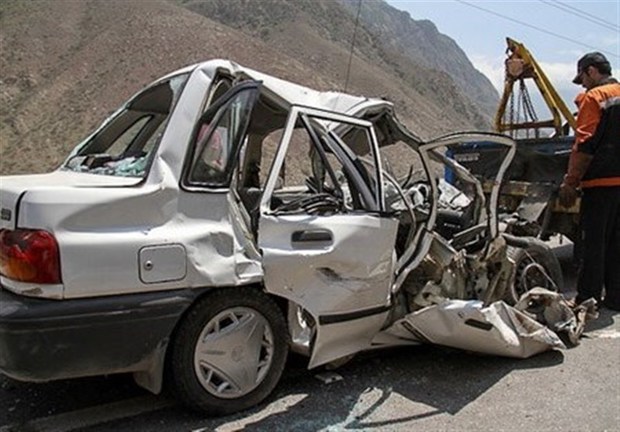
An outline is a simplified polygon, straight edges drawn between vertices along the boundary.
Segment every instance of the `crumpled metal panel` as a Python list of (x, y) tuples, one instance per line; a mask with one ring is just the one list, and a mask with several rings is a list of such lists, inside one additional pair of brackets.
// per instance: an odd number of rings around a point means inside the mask
[[(327, 314), (347, 313), (388, 304), (394, 265), (393, 245), (397, 227), (397, 221), (366, 215), (345, 215), (320, 216), (292, 215), (273, 217), (265, 217), (261, 220), (260, 233), (260, 246), (263, 252), (263, 262), (265, 270), (265, 285), (268, 291), (288, 299), (301, 306), (317, 317)], [(291, 239), (292, 233), (305, 230), (310, 231), (320, 229), (327, 230), (332, 233), (333, 239), (329, 245), (311, 243), (294, 245)]]
[[(310, 368), (369, 348), (371, 339), (385, 323), (390, 302), (390, 291), (396, 258), (393, 249), (397, 228), (397, 220), (362, 214), (337, 214), (328, 216), (296, 215), (265, 216), (261, 218), (259, 232), (259, 244), (263, 253), (264, 283), (267, 291), (291, 301), (311, 314), (317, 325), (310, 362)], [(293, 241), (295, 233), (316, 232), (329, 233), (329, 240), (322, 241), (298, 242)]]
[(520, 358), (525, 358), (555, 348), (565, 348), (564, 342), (551, 329), (532, 318), (527, 314), (500, 301), (484, 307), (482, 301), (447, 300), (442, 303), (430, 306), (410, 314), (394, 323), (386, 332), (397, 337), (446, 346), (486, 354)]
[(546, 325), (552, 330), (561, 336), (565, 342), (574, 345), (578, 345), (580, 337), (584, 330), (586, 321), (598, 318), (598, 313), (595, 308), (597, 302), (592, 298), (578, 305), (574, 310), (569, 306), (561, 294), (543, 288), (537, 287), (524, 294), (515, 306), (515, 308), (524, 312), (538, 321)]
[(315, 348), (312, 352), (308, 365), (309, 370), (313, 368), (358, 352), (362, 349), (370, 347), (372, 338), (378, 330), (385, 322), (388, 312), (386, 312), (357, 320), (353, 320), (327, 325), (318, 326), (316, 338)]

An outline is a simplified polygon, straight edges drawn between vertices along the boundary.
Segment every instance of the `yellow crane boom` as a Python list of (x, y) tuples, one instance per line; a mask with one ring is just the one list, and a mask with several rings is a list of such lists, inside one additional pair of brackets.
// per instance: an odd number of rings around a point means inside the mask
[[(533, 129), (537, 132), (543, 128), (554, 128), (557, 136), (563, 136), (568, 135), (568, 130), (564, 127), (565, 123), (574, 130), (576, 126), (575, 117), (566, 105), (528, 49), (522, 44), (510, 38), (506, 38), (507, 44), (506, 52), (508, 56), (505, 62), (505, 76), (504, 89), (495, 118), (495, 128), (497, 132), (515, 131), (525, 129)], [(526, 108), (523, 114), (519, 113), (515, 116), (512, 110), (515, 83), (519, 82), (522, 90), (526, 93), (525, 79), (533, 79), (552, 115), (552, 120), (539, 121), (536, 117), (528, 97)], [(507, 105), (511, 102), (511, 111), (507, 113)]]

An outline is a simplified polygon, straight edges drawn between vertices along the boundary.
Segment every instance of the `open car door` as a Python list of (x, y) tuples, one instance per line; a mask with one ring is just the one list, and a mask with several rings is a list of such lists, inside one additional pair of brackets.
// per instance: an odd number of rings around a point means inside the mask
[[(312, 333), (310, 340), (311, 357), (309, 367), (314, 367), (367, 348), (372, 338), (385, 323), (391, 304), (390, 291), (396, 259), (394, 249), (398, 221), (384, 213), (382, 179), (376, 139), (371, 123), (351, 117), (300, 107), (293, 107), (271, 170), (261, 202), (258, 235), (258, 243), (263, 255), (265, 289), (294, 303), (303, 311), (311, 315)], [(364, 146), (374, 162), (374, 167), (364, 167), (352, 149), (326, 126), (342, 122), (353, 128), (360, 146)]]

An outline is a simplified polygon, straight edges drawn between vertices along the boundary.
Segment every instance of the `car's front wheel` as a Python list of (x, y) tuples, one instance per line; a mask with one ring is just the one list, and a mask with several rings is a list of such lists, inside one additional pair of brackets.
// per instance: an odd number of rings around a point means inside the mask
[(193, 306), (178, 328), (171, 346), (168, 375), (172, 389), (178, 398), (189, 407), (214, 415), (221, 415), (243, 410), (259, 403), (269, 395), (275, 387), (283, 371), (288, 351), (287, 330), (283, 315), (274, 301), (261, 291), (250, 288), (227, 288), (210, 293)]
[(515, 265), (510, 284), (505, 297), (506, 302), (514, 306), (521, 296), (536, 286), (548, 289), (552, 291), (557, 291), (561, 289), (563, 284), (563, 278), (561, 266), (557, 258), (546, 244), (538, 239), (528, 238), (530, 245), (526, 248), (512, 246), (508, 246), (507, 254), (514, 261)]

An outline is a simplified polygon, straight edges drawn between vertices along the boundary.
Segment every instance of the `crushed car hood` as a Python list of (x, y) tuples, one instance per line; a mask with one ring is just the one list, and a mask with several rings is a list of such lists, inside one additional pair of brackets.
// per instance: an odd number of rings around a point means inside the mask
[(569, 309), (561, 294), (541, 288), (534, 288), (523, 296), (515, 308), (501, 301), (495, 302), (487, 306), (480, 300), (445, 300), (409, 314), (394, 323), (385, 331), (389, 335), (418, 342), (435, 344), (483, 354), (520, 358), (526, 358), (554, 348), (565, 349), (567, 344), (572, 346), (576, 345), (587, 320), (596, 318), (593, 301), (585, 302), (574, 310)]
[(522, 358), (526, 358), (552, 348), (566, 348), (558, 336), (548, 328), (519, 311), (502, 302), (496, 302), (485, 308), (480, 300), (449, 300), (437, 305), (430, 306), (408, 315), (394, 324), (393, 329), (395, 335), (403, 337), (407, 332), (420, 342), (426, 342), (486, 354)]

